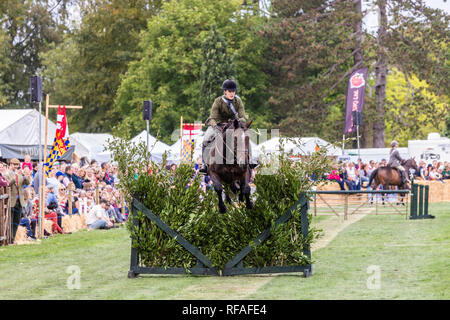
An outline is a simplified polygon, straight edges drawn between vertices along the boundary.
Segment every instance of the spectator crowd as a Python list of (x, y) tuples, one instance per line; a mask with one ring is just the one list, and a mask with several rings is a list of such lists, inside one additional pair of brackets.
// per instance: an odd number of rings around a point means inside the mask
[[(367, 163), (364, 162), (359, 159), (356, 163), (351, 161), (347, 162), (340, 162), (334, 165), (332, 170), (325, 179), (337, 182), (339, 185), (341, 190), (345, 190), (345, 186), (347, 186), (347, 190), (361, 190), (362, 187), (370, 189), (368, 185), (372, 172), (379, 167), (386, 166), (388, 161), (385, 158), (378, 162), (372, 160)], [(408, 175), (413, 175), (414, 179), (431, 181), (435, 180), (443, 182), (444, 179), (450, 179), (450, 165), (447, 161), (441, 162), (434, 160), (433, 162), (427, 165), (423, 160), (418, 163), (418, 172), (412, 168)]]
[[(117, 227), (128, 219), (128, 211), (120, 191), (116, 188), (118, 181), (117, 166), (108, 162), (100, 163), (94, 160), (90, 161), (84, 157), (75, 162), (58, 161), (54, 163), (49, 173), (49, 177), (45, 177), (45, 197), (44, 216), (46, 220), (52, 221), (52, 234), (59, 233), (69, 233), (64, 230), (62, 223), (62, 218), (67, 215), (84, 214), (88, 229), (108, 229)], [(12, 243), (19, 226), (24, 226), (27, 230), (28, 241), (36, 239), (36, 226), (38, 222), (40, 208), (39, 187), (43, 177), (38, 162), (32, 162), (29, 155), (25, 155), (23, 163), (17, 159), (10, 159), (8, 164), (0, 161), (0, 186), (11, 186), (11, 216), (12, 220), (11, 241)], [(45, 231), (45, 236), (50, 236), (49, 232)]]
[[(84, 214), (88, 229), (108, 229), (116, 227), (127, 220), (129, 211), (117, 186), (119, 181), (117, 165), (108, 162), (100, 163), (94, 160), (90, 161), (86, 157), (71, 162), (61, 161), (54, 163), (45, 182), (45, 197), (44, 218), (52, 222), (52, 234), (59, 233), (71, 233), (64, 230), (62, 220), (64, 216), (69, 215)], [(18, 226), (26, 227), (28, 239), (35, 240), (36, 228), (39, 217), (40, 204), (39, 199), (39, 188), (42, 174), (38, 162), (32, 162), (27, 154), (22, 162), (17, 159), (10, 159), (8, 164), (0, 161), (0, 187), (11, 186), (11, 217), (12, 223), (11, 242), (13, 242)], [(337, 182), (342, 190), (360, 190), (367, 187), (372, 173), (376, 168), (387, 165), (387, 161), (383, 159), (379, 162), (371, 160), (367, 164), (359, 159), (356, 163), (352, 162), (339, 162), (334, 165), (332, 170), (322, 178)], [(417, 179), (442, 181), (450, 178), (450, 163), (434, 161), (427, 165), (424, 161), (420, 161), (418, 165), (419, 171), (409, 172)], [(208, 175), (201, 175), (201, 189), (205, 192), (213, 187), (212, 181)], [(200, 156), (196, 161), (192, 177), (186, 188), (190, 187), (193, 180), (199, 173), (202, 161)], [(164, 166), (167, 172), (174, 173), (178, 165), (174, 163)], [(258, 168), (252, 170), (250, 185), (253, 191), (255, 187), (253, 181)], [(150, 167), (148, 174), (153, 173)], [(45, 236), (51, 235), (45, 231)]]

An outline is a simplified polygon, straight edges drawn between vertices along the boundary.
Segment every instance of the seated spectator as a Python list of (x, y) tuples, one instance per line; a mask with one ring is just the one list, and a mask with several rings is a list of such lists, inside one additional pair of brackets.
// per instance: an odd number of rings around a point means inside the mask
[(328, 176), (328, 180), (332, 181), (336, 181), (339, 185), (341, 190), (345, 190), (344, 183), (339, 174), (337, 167), (336, 166)]
[(442, 177), (444, 179), (450, 179), (450, 165), (446, 160), (443, 164)]
[(27, 230), (27, 235), (30, 240), (36, 240), (35, 236), (37, 219), (34, 215), (33, 207), (34, 193), (34, 189), (31, 187), (27, 187), (24, 193), (24, 199), (26, 202), (22, 212), (24, 214), (19, 223), (19, 226), (24, 226)]
[(62, 234), (64, 233), (62, 229), (58, 223), (58, 215), (56, 211), (57, 207), (57, 203), (53, 201), (47, 206), (48, 212), (45, 213), (45, 219), (52, 221), (52, 233), (57, 233)]
[(102, 175), (103, 181), (108, 185), (113, 185), (114, 183), (114, 179), (111, 173), (110, 172), (110, 167), (109, 163), (105, 162), (104, 161), (101, 165)]
[(444, 183), (443, 178), (442, 180), (442, 175), (438, 172), (437, 168), (433, 167), (431, 170), (431, 172), (429, 174), (429, 180), (438, 180)]
[(351, 180), (348, 175), (347, 167), (346, 163), (343, 163), (342, 168), (342, 175), (341, 177), (343, 181), (347, 184), (348, 189), (351, 190), (355, 190), (355, 186), (354, 181)]
[(46, 206), (47, 206), (52, 202), (53, 202), (57, 203), (57, 207), (58, 209), (58, 200), (56, 195), (54, 189), (53, 185), (48, 185), (46, 188)]
[[(369, 169), (369, 165), (367, 164), (362, 164), (361, 169), (359, 171), (360, 187), (362, 187), (365, 181), (366, 182), (368, 183), (370, 179)], [(368, 190), (371, 190), (368, 188), (372, 188), (369, 186), (367, 186)]]
[(67, 208), (67, 197), (66, 188), (63, 184), (59, 189), (59, 190), (56, 196), (57, 198), (58, 211), (61, 213), (65, 213)]
[(76, 189), (82, 189), (83, 187), (83, 181), (81, 177), (79, 175), (78, 177), (79, 171), (79, 167), (77, 163), (71, 165), (71, 180), (74, 184)]
[(113, 227), (113, 223), (106, 212), (110, 207), (108, 201), (101, 199), (100, 204), (96, 205), (90, 210), (86, 216), (86, 222), (89, 229), (109, 229)]

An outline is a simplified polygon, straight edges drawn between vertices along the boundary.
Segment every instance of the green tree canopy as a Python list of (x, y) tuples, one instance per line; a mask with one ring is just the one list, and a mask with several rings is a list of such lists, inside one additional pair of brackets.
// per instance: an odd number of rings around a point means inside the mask
[[(145, 127), (142, 117), (142, 102), (149, 99), (153, 101), (154, 110), (151, 130), (159, 130), (164, 141), (169, 143), (172, 132), (179, 127), (180, 115), (187, 122), (204, 121), (200, 112), (204, 100), (201, 91), (201, 79), (203, 60), (202, 46), (214, 25), (227, 39), (227, 47), (230, 56), (235, 55), (240, 62), (237, 66), (237, 80), (240, 84), (241, 93), (245, 103), (249, 97), (257, 96), (258, 92), (252, 91), (252, 88), (264, 87), (266, 79), (258, 70), (260, 57), (244, 55), (251, 45), (257, 49), (261, 42), (249, 43), (257, 30), (252, 29), (259, 17), (242, 13), (239, 0), (226, 1), (212, 0), (178, 0), (164, 3), (160, 14), (149, 20), (147, 29), (141, 36), (139, 60), (130, 63), (129, 69), (123, 78), (116, 99), (116, 111), (124, 117), (117, 127), (122, 134), (134, 135)], [(250, 76), (240, 76), (249, 71), (256, 71)], [(249, 101), (257, 103), (259, 98)]]

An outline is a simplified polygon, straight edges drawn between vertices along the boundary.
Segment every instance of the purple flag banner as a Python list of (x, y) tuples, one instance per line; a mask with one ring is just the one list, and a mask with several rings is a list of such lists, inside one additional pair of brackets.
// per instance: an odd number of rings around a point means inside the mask
[(364, 104), (364, 99), (366, 83), (367, 72), (368, 68), (363, 68), (353, 72), (350, 76), (348, 81), (348, 85), (346, 101), (346, 114), (345, 123), (344, 134), (347, 134), (356, 131), (356, 123), (357, 119), (353, 119), (355, 114), (362, 117), (362, 113)]

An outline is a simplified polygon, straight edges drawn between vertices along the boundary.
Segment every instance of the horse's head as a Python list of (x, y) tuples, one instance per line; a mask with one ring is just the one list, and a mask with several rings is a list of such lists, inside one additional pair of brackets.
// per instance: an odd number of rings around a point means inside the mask
[(414, 169), (417, 173), (418, 172), (420, 171), (418, 166), (414, 158), (413, 157), (409, 159), (408, 159), (405, 164), (406, 167)]
[(226, 164), (235, 164), (244, 165), (249, 164), (249, 144), (250, 142), (248, 130), (250, 127), (253, 121), (250, 121), (246, 123), (241, 122), (237, 119), (233, 119), (235, 120), (230, 120), (221, 127), (223, 141), (225, 141), (226, 159)]

